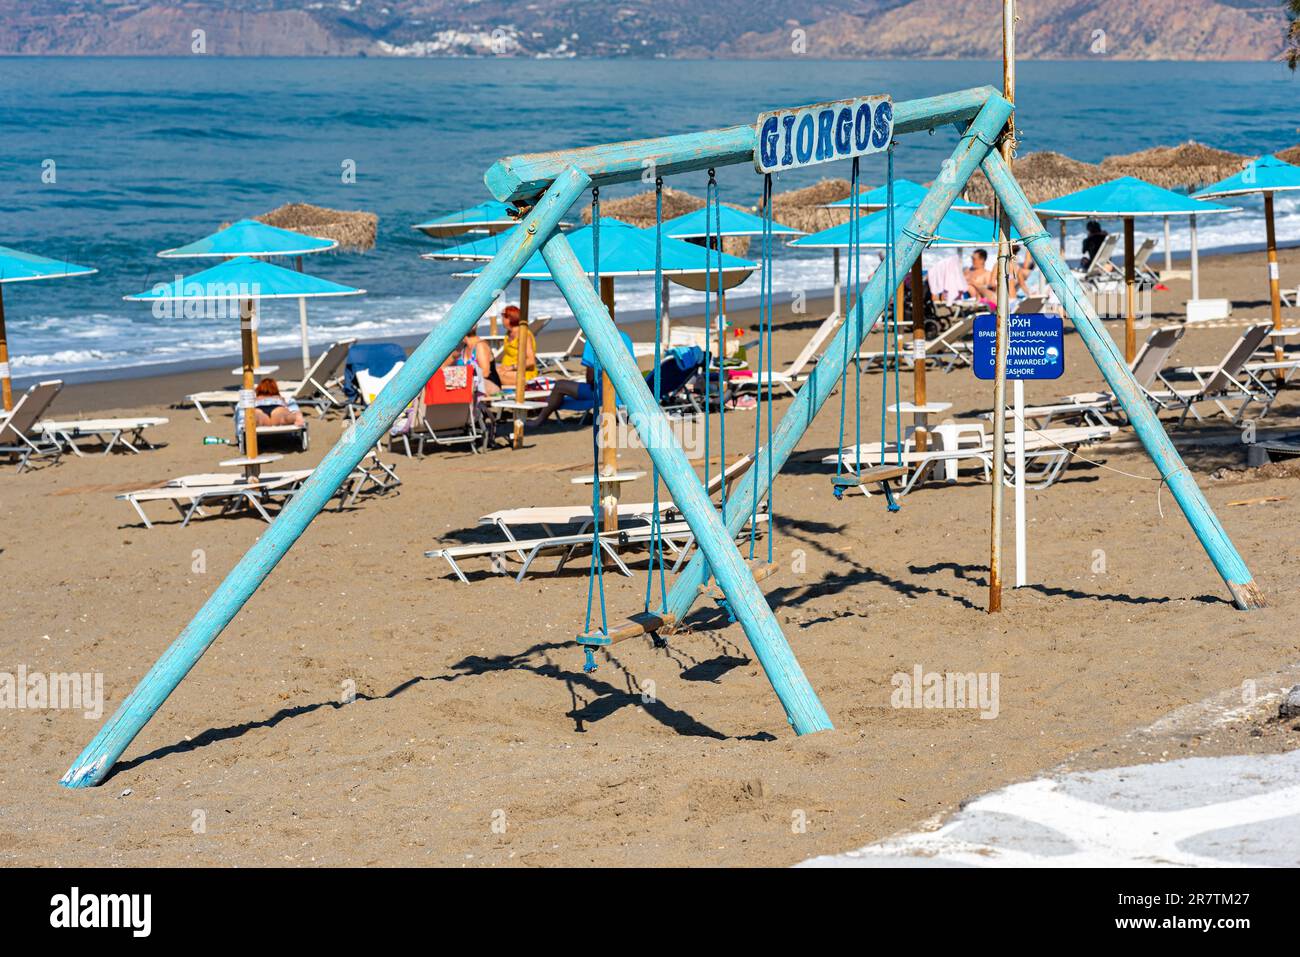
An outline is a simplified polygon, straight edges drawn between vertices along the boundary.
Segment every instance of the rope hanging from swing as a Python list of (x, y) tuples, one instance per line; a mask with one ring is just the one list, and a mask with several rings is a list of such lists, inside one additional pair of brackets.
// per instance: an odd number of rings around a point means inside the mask
[[(596, 368), (594, 380), (591, 440), (593, 457), (592, 492), (592, 543), (584, 631), (579, 640), (589, 640), (593, 637), (592, 624), (594, 596), (599, 593), (600, 627), (598, 635), (608, 641), (609, 632), (604, 581), (601, 530), (600, 433), (603, 426), (601, 409), (604, 376)], [(599, 188), (593, 186), (591, 209), (592, 258), (593, 262), (593, 284), (599, 297), (600, 291), (600, 211)], [(590, 642), (584, 644), (585, 658), (583, 671), (593, 673), (597, 667)]]

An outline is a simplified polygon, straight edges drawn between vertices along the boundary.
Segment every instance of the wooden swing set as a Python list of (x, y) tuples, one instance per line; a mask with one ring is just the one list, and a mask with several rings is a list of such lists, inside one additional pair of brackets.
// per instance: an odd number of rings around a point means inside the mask
[[(667, 589), (661, 557), (651, 561), (661, 585), (657, 604), (648, 595), (644, 611), (620, 622), (589, 623), (577, 640), (589, 649), (664, 630), (683, 620), (700, 597), (720, 598), (741, 627), (797, 734), (832, 728), (831, 721), (791, 650), (757, 583), (775, 571), (770, 532), (766, 560), (756, 557), (752, 529), (748, 557), (735, 542), (811, 422), (845, 375), (847, 363), (895, 297), (895, 279), (907, 273), (970, 177), (980, 168), (1058, 298), (1239, 608), (1260, 608), (1264, 596), (1144, 398), (1112, 341), (996, 148), (1014, 107), (990, 86), (895, 103), (876, 96), (776, 112), (777, 143), (770, 141), (771, 113), (757, 123), (697, 133), (502, 159), (487, 170), (485, 181), (495, 198), (528, 209), (520, 224), (393, 379), (322, 462), (77, 758), (59, 783), (71, 788), (96, 786), (357, 465), (530, 257), (539, 251), (654, 462), (656, 495), (661, 479), (698, 542), (695, 554)], [(768, 410), (753, 464), (722, 509), (715, 507), (565, 235), (557, 229), (563, 215), (590, 189), (637, 181), (649, 167), (658, 178), (751, 163), (762, 173), (884, 151), (896, 136), (951, 127), (960, 133), (956, 150), (887, 253), (887, 264), (862, 285), (854, 307), (855, 322), (845, 321), (778, 424)], [(839, 481), (886, 483), (899, 465), (883, 462)], [(771, 368), (770, 267), (762, 360)], [(868, 99), (873, 104), (864, 145), (860, 105)]]

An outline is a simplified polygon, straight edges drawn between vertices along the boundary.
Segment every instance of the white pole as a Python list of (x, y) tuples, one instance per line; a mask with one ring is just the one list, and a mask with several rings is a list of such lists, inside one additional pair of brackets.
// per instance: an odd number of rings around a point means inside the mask
[(1192, 299), (1199, 300), (1198, 236), (1197, 231), (1197, 217), (1193, 213), (1190, 217), (1190, 243), (1191, 267)]
[[(299, 297), (299, 311), (303, 375), (306, 376), (310, 368), (310, 352), (307, 313), (307, 305), (305, 297)], [(303, 271), (303, 256), (296, 256), (296, 268), (300, 275)]]
[(1025, 477), (1024, 381), (1018, 378), (1013, 381), (1013, 396), (1015, 415), (1014, 433), (1015, 437), (1014, 463), (1015, 467), (1015, 529), (1016, 555), (1015, 588), (1024, 587), (1026, 583), (1026, 538)]
[(1170, 219), (1167, 215), (1164, 219), (1164, 251), (1165, 269), (1166, 273), (1172, 270), (1171, 233), (1170, 228)]

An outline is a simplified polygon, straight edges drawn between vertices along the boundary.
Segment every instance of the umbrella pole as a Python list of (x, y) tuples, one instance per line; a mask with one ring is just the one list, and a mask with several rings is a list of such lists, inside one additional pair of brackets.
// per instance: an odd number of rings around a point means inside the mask
[(1059, 219), (1060, 247), (1060, 252), (1063, 259), (1066, 251), (1066, 242), (1067, 220), (1064, 218)]
[[(1264, 201), (1268, 271), (1272, 321), (1274, 330), (1279, 331), (1283, 328), (1280, 297), (1280, 281), (1276, 242), (1274, 210), (1274, 195), (1272, 191), (1265, 191)], [(1274, 341), (1274, 360), (1280, 362), (1285, 358), (1282, 337), (1277, 337)], [(1279, 369), (1276, 374), (1280, 382), (1283, 374)]]
[(1164, 249), (1165, 273), (1172, 271), (1172, 259), (1170, 218), (1166, 216), (1164, 219)]
[(1199, 300), (1199, 264), (1197, 218), (1195, 214), (1191, 214), (1189, 218), (1190, 232), (1190, 251), (1192, 294), (1192, 300)]
[(662, 321), (662, 347), (665, 351), (671, 347), (671, 337), (669, 311), (669, 302), (670, 280), (664, 276), (662, 283), (661, 303)]
[[(911, 268), (912, 302), (913, 347), (914, 405), (918, 408), (924, 407), (927, 402), (926, 392), (925, 313), (922, 288), (923, 278), (923, 268), (921, 259), (918, 255)], [(914, 433), (914, 443), (917, 451), (922, 452), (928, 450), (928, 421), (923, 413), (918, 412), (916, 419), (918, 424)]]
[[(310, 354), (306, 297), (299, 297), (299, 312), (303, 374), (305, 378), (310, 368)], [(303, 256), (298, 256), (295, 263), (297, 272), (303, 273)]]
[(1133, 217), (1125, 217), (1124, 222), (1126, 305), (1125, 330), (1125, 362), (1132, 363), (1136, 354), (1136, 330), (1135, 326), (1136, 296), (1135, 267), (1135, 222)]
[(3, 397), (3, 407), (5, 412), (11, 411), (13, 406), (11, 377), (5, 323), (3, 296), (3, 286), (0, 284), (0, 391)]
[(250, 327), (252, 367), (255, 375), (257, 368), (261, 365), (260, 360), (258, 338), (259, 311), (254, 303), (252, 308), (251, 329)]
[[(612, 381), (602, 366), (600, 419), (598, 433), (600, 448), (600, 476), (605, 477), (615, 476), (617, 472), (616, 415), (616, 397)], [(600, 499), (602, 507), (602, 530), (608, 532), (617, 531), (619, 482), (602, 482), (600, 489)], [(613, 277), (602, 276), (600, 280), (600, 295), (611, 320), (615, 322), (615, 290)]]
[(255, 459), (258, 455), (254, 393), (255, 341), (256, 305), (254, 300), (240, 300), (241, 347), (243, 368), (242, 386), (239, 399), (240, 411), (244, 427), (244, 454), (247, 459)]
[(833, 251), (833, 304), (835, 315), (843, 316), (842, 305), (842, 295), (841, 272), (840, 250), (836, 247)]
[[(997, 295), (993, 424), (994, 428), (991, 503), (988, 614), (1000, 613), (1002, 609), (1003, 495), (1005, 456), (1006, 365), (1009, 331), (1009, 299), (1008, 270), (1010, 255), (1010, 221), (1000, 197), (996, 205), (997, 239)], [(1015, 100), (1015, 0), (1003, 0), (1003, 95), (1012, 104)], [(1014, 116), (1010, 116), (998, 148), (1004, 161), (1010, 166), (1014, 159), (1015, 137)]]
[[(521, 278), (519, 297), (520, 321), (517, 334), (519, 339), (517, 354), (515, 392), (515, 402), (521, 404), (525, 401), (526, 379), (526, 364), (525, 347), (529, 325), (530, 280)], [(513, 446), (516, 450), (522, 447), (524, 434), (524, 420), (522, 415), (516, 415), (514, 420), (513, 439)]]

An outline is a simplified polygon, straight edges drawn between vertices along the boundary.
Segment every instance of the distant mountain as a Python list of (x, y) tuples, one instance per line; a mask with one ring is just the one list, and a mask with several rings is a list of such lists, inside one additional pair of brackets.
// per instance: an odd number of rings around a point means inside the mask
[[(200, 52), (230, 56), (294, 55), (391, 56), (663, 57), (988, 58), (1000, 56), (1000, 0), (485, 0), (193, 0), (177, 3), (119, 0), (0, 0), (0, 55), (178, 55)], [(1021, 0), (1017, 47), (1024, 58), (1081, 59), (1273, 59), (1281, 53), (1286, 22), (1280, 0)]]

